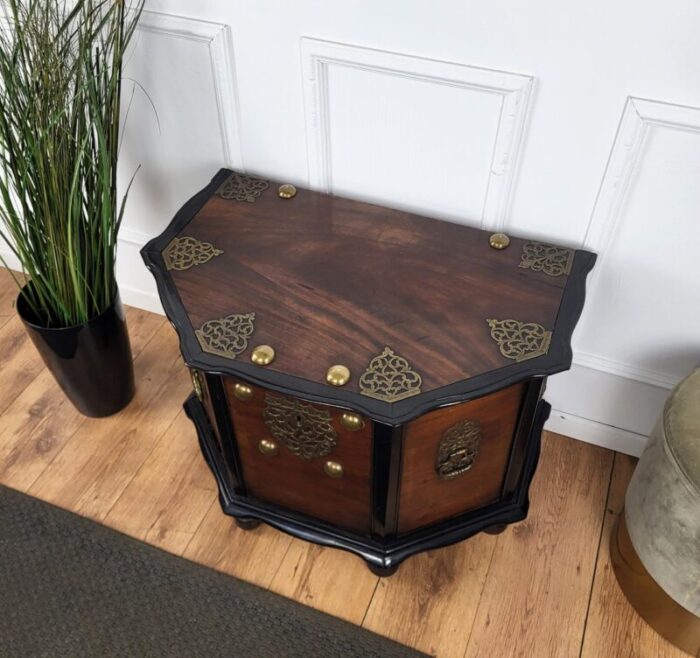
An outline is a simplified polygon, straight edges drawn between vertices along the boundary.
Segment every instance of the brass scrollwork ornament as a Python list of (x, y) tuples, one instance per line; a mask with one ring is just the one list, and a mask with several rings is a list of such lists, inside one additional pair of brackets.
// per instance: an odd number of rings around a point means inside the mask
[(247, 175), (237, 173), (233, 173), (217, 190), (217, 195), (224, 199), (251, 203), (255, 202), (269, 186), (269, 182), (259, 178)]
[(512, 319), (498, 320), (488, 318), (487, 322), (491, 330), (491, 336), (498, 344), (501, 354), (505, 357), (519, 362), (546, 354), (549, 348), (552, 334), (541, 325), (533, 322), (522, 322)]
[(302, 459), (309, 460), (327, 455), (331, 452), (337, 442), (337, 434), (333, 426), (330, 413), (294, 398), (286, 398), (268, 394), (265, 397), (265, 407), (263, 411), (263, 419), (271, 435), (290, 450), (294, 454)]
[(172, 240), (165, 249), (162, 254), (167, 270), (183, 271), (191, 268), (197, 265), (205, 264), (213, 258), (222, 254), (223, 251), (214, 247), (211, 243), (201, 241), (193, 237), (186, 236), (184, 237), (177, 237)]
[(237, 355), (243, 352), (248, 347), (248, 340), (253, 333), (255, 313), (232, 314), (222, 318), (210, 320), (204, 323), (195, 333), (201, 348), (205, 352), (235, 360)]
[(382, 353), (372, 359), (359, 381), (360, 390), (361, 394), (388, 402), (395, 402), (419, 394), (421, 390), (422, 378), (410, 365), (406, 359), (396, 354), (389, 347), (385, 347)]
[(438, 476), (443, 479), (451, 479), (469, 470), (473, 465), (478, 453), (481, 436), (481, 426), (477, 421), (465, 420), (449, 428), (443, 435), (438, 447), (435, 466)]
[(518, 267), (544, 273), (553, 277), (569, 275), (572, 267), (574, 252), (573, 250), (545, 243), (531, 241), (525, 243), (522, 248), (521, 261)]

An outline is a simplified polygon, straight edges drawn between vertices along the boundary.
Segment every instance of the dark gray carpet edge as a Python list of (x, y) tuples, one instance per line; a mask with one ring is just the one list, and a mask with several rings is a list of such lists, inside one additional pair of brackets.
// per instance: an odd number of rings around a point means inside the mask
[(0, 654), (1, 658), (68, 657), (164, 657), (327, 658), (359, 656), (389, 658), (424, 656), (417, 652), (345, 622), (249, 584), (165, 552), (106, 527), (6, 487), (0, 486)]

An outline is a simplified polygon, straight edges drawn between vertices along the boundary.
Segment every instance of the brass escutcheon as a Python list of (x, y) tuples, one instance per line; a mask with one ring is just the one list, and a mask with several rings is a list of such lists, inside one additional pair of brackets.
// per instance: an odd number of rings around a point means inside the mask
[(330, 477), (335, 479), (342, 478), (344, 473), (343, 465), (338, 462), (332, 461), (327, 461), (324, 465), (324, 472)]

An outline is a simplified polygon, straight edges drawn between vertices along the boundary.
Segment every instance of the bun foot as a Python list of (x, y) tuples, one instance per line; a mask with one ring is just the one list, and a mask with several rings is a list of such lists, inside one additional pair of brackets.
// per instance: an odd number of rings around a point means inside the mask
[(499, 524), (488, 527), (484, 531), (485, 533), (493, 535), (497, 535), (503, 532), (506, 528), (508, 524)]
[(243, 517), (237, 518), (235, 520), (238, 527), (244, 530), (253, 530), (260, 526), (262, 522), (260, 520), (248, 517)]
[(382, 567), (369, 563), (368, 562), (368, 567), (371, 572), (375, 575), (379, 577), (388, 577), (394, 574), (398, 569), (399, 565), (394, 565), (387, 567)]

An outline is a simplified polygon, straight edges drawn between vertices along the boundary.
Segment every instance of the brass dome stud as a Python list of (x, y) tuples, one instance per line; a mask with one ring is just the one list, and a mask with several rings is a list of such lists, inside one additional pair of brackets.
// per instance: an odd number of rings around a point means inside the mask
[(327, 461), (324, 465), (324, 471), (330, 478), (338, 479), (343, 477), (344, 471), (342, 464), (338, 462), (332, 461)]
[(340, 415), (340, 422), (343, 427), (348, 430), (354, 432), (361, 430), (364, 426), (364, 419), (360, 416), (353, 413), (345, 412)]
[(261, 453), (266, 456), (274, 456), (278, 454), (278, 448), (277, 444), (273, 441), (266, 439), (261, 439), (258, 444), (258, 448)]
[(278, 196), (283, 199), (287, 200), (293, 198), (297, 193), (296, 186), (289, 184), (284, 184), (279, 186), (278, 191)]
[(506, 234), (502, 233), (496, 233), (490, 236), (489, 243), (491, 247), (497, 250), (502, 250), (508, 247), (510, 243), (510, 238)]
[(275, 351), (273, 347), (268, 345), (259, 345), (253, 349), (251, 356), (252, 363), (262, 366), (266, 366), (273, 362), (275, 355)]
[(254, 393), (253, 389), (249, 386), (240, 382), (233, 385), (234, 395), (238, 400), (243, 401), (248, 401), (253, 397)]
[(328, 384), (339, 387), (346, 385), (350, 378), (350, 371), (345, 365), (333, 365), (328, 370), (326, 374), (326, 380)]

